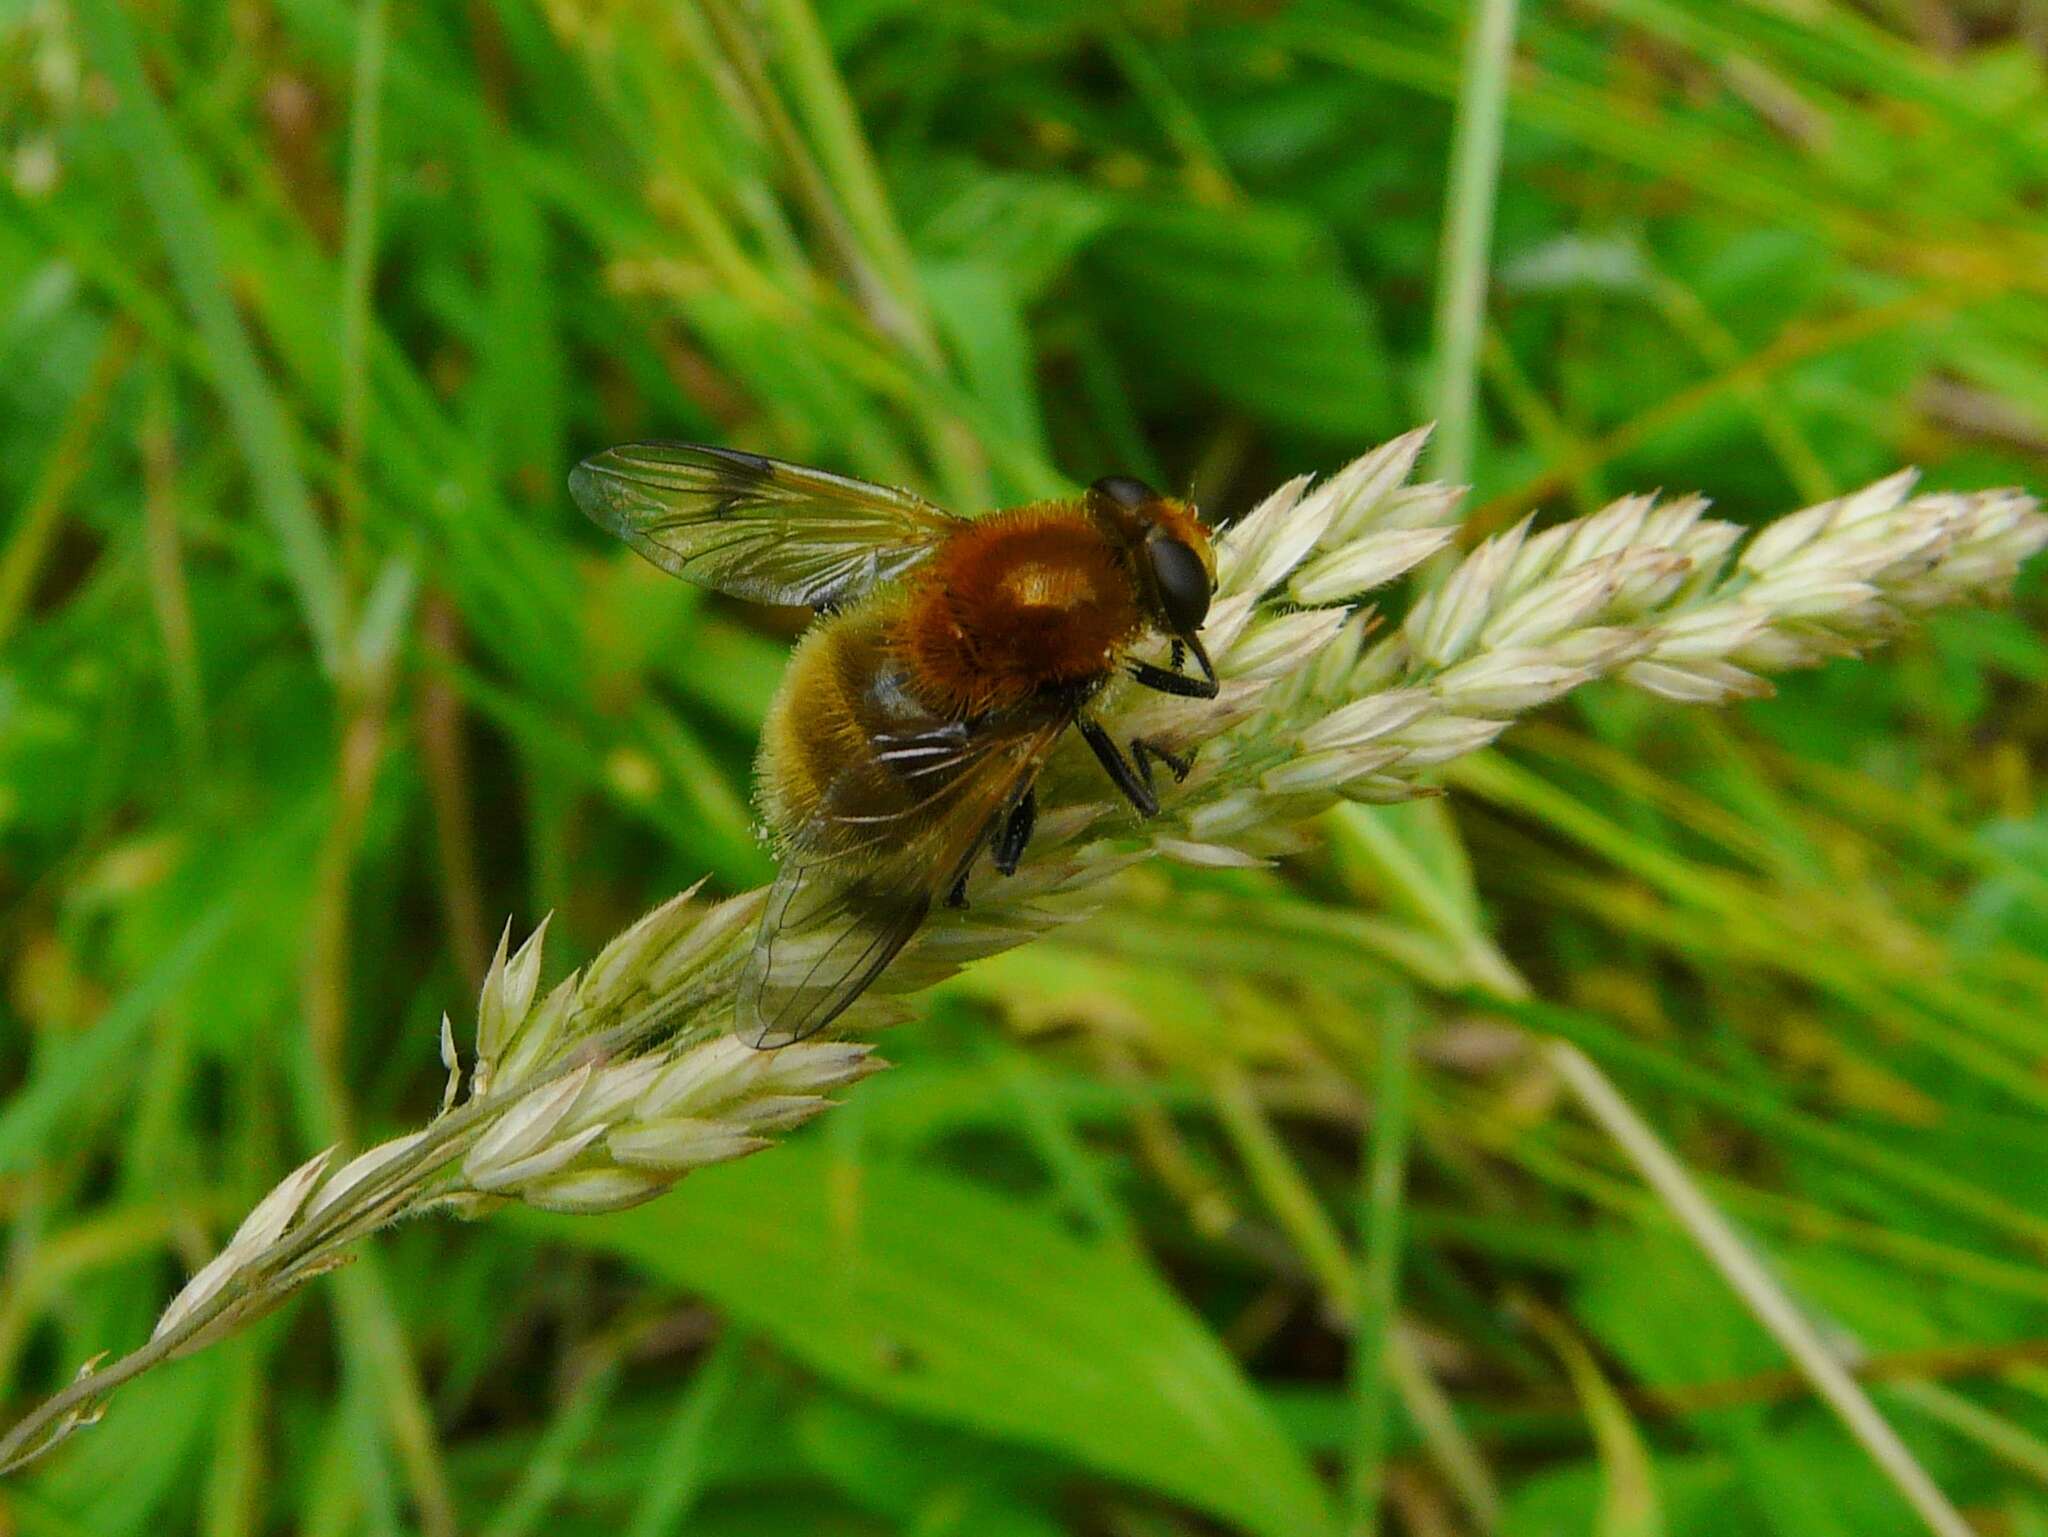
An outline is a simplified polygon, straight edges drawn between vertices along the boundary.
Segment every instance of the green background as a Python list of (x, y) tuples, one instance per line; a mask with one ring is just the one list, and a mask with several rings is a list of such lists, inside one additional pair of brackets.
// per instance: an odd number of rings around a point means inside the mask
[[(748, 760), (793, 624), (685, 590), (584, 525), (562, 488), (580, 453), (646, 434), (730, 442), (988, 507), (1122, 471), (1195, 492), (1216, 519), (1444, 410), (1436, 472), (1471, 481), (1485, 526), (1664, 486), (1755, 523), (1913, 461), (1936, 487), (2040, 482), (2048, 448), (2048, 12), (1965, 0), (1593, 0), (1525, 5), (1502, 98), (1469, 64), (1461, 4), (800, 1), (5, 0), (0, 5), (0, 1351), (0, 1399), (18, 1413), (101, 1348), (127, 1349), (263, 1189), (316, 1147), (400, 1132), (438, 1103), (440, 1011), (462, 1020), (499, 926), (554, 913), (558, 970), (698, 875), (738, 891), (769, 873), (749, 813)], [(1827, 1329), (1869, 1354), (1877, 1403), (1983, 1532), (2048, 1534), (2048, 720), (2038, 572), (2010, 610), (1949, 614), (1877, 658), (1787, 680), (1780, 697), (1716, 714), (1596, 687), (1453, 770), (1447, 803), (1331, 816), (1280, 872), (1142, 871), (1100, 920), (969, 972), (887, 1043), (896, 1067), (793, 1142), (619, 1218), (414, 1223), (250, 1333), (125, 1390), (103, 1423), (0, 1492), (0, 1531), (83, 1533), (1289, 1534), (1321, 1531), (1359, 1472), (1384, 1479), (1390, 1532), (1863, 1536), (1921, 1528), (1512, 1026), (1558, 1032), (1601, 1061)], [(1350, 1366), (1364, 1143), (1389, 1019), (1416, 1043), (1397, 1281), (1410, 1378), (1395, 1392)], [(1437, 315), (1452, 145), (1494, 106), (1507, 119), (1500, 173), (1467, 201), (1494, 222), (1485, 307)], [(1473, 385), (1436, 364), (1475, 347)]]

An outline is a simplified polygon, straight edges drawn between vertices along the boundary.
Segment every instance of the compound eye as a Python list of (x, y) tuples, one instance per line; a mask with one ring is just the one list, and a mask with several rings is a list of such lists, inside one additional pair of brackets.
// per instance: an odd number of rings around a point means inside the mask
[(1195, 550), (1180, 540), (1164, 536), (1152, 539), (1147, 546), (1155, 581), (1166, 616), (1175, 630), (1184, 634), (1193, 634), (1206, 620), (1212, 592), (1208, 570)]
[(1134, 511), (1158, 499), (1157, 493), (1141, 481), (1130, 476), (1105, 476), (1094, 482), (1090, 489), (1123, 509)]

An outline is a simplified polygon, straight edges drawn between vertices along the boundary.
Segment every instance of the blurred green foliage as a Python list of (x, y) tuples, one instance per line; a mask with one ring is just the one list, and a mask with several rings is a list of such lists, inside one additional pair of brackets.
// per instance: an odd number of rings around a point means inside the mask
[[(572, 958), (699, 874), (737, 890), (767, 873), (746, 798), (752, 740), (792, 626), (674, 585), (580, 523), (561, 488), (578, 453), (638, 435), (725, 440), (990, 506), (1120, 470), (1187, 487), (1225, 518), (1289, 474), (1330, 468), (1430, 411), (1435, 283), (1465, 15), (1455, 0), (1234, 5), (809, 1), (25, 0), (0, 8), (0, 1202), (0, 1397), (18, 1411), (101, 1348), (127, 1348), (257, 1194), (312, 1148), (411, 1126), (439, 1096), (435, 1021), (470, 995), (497, 927), (553, 912)], [(2039, 585), (2012, 612), (1955, 614), (1870, 664), (1840, 664), (1726, 716), (1598, 689), (1453, 775), (1450, 804), (1333, 816), (1313, 850), (1278, 872), (1143, 872), (1103, 919), (970, 972), (889, 1046), (900, 1065), (799, 1141), (618, 1219), (413, 1226), (245, 1337), (138, 1382), (95, 1429), (0, 1494), (0, 1528), (35, 1533), (1166, 1533), (1319, 1531), (1361, 1438), (1350, 1359), (1362, 1136), (1389, 1010), (1416, 1018), (1386, 1521), (1409, 1533), (1883, 1535), (1914, 1521), (1648, 1194), (1505, 1028), (1523, 1022), (1576, 1041), (1615, 1074), (1811, 1308), (1870, 1358), (1878, 1402), (1985, 1532), (2048, 1533), (2048, 829), (2036, 768), (2048, 731)], [(1473, 464), (1481, 521), (1694, 485), (1754, 521), (1914, 461), (1940, 486), (2039, 481), (2048, 458), (2048, 22), (1991, 0), (1586, 0), (1525, 7), (1510, 82)]]

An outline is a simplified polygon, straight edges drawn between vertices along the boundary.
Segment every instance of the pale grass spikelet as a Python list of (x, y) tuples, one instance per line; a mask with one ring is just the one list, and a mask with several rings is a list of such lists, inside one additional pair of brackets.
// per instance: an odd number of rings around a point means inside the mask
[(765, 892), (754, 892), (727, 900), (704, 911), (700, 921), (684, 936), (646, 967), (641, 980), (644, 987), (657, 998), (678, 992), (708, 969), (729, 958), (728, 948), (736, 938), (751, 929), (765, 901)]
[[(1387, 766), (1404, 755), (1399, 747), (1376, 748), (1339, 748), (1298, 756), (1261, 774), (1257, 782), (1258, 788), (1267, 795), (1275, 798), (1325, 791), (1333, 791), (1351, 779)], [(1247, 830), (1263, 821), (1263, 817), (1254, 815), (1244, 823)]]
[(1331, 478), (1331, 486), (1340, 488), (1323, 545), (1335, 551), (1354, 544), (1365, 531), (1412, 530), (1454, 524), (1458, 494), (1441, 498), (1429, 514), (1417, 516), (1412, 491), (1433, 489), (1409, 487), (1408, 480), (1431, 434), (1431, 428), (1418, 426), (1359, 457)]
[(702, 879), (646, 914), (614, 938), (586, 968), (580, 984), (580, 994), (586, 1005), (602, 1006), (631, 994), (652, 960), (688, 935), (702, 919), (702, 909), (695, 905), (695, 899), (705, 883)]
[(1375, 590), (1399, 578), (1449, 545), (1456, 535), (1453, 526), (1398, 531), (1370, 541), (1362, 540), (1305, 564), (1289, 582), (1289, 595), (1297, 602), (1312, 607), (1341, 602)]
[(674, 1175), (688, 1169), (728, 1161), (769, 1145), (769, 1141), (736, 1120), (717, 1120), (680, 1116), (637, 1122), (614, 1133), (606, 1144), (609, 1152), (620, 1165)]
[(476, 1188), (487, 1190), (502, 1188), (501, 1170), (516, 1168), (548, 1139), (588, 1084), (594, 1065), (587, 1061), (559, 1081), (527, 1097), (510, 1109), (472, 1146), (463, 1162), (463, 1173)]
[(489, 1194), (514, 1195), (527, 1186), (566, 1169), (581, 1154), (606, 1134), (608, 1128), (601, 1124), (542, 1140), (520, 1157), (506, 1157), (487, 1163), (465, 1161), (464, 1172), (473, 1189)]
[(1400, 487), (1386, 496), (1372, 512), (1371, 523), (1374, 530), (1408, 530), (1458, 525), (1462, 517), (1462, 504), (1467, 488), (1440, 482), (1427, 482)]
[(440, 1036), (449, 1089), (427, 1125), (372, 1147), (330, 1172), (325, 1152), (286, 1176), (168, 1306), (149, 1345), (72, 1384), (0, 1440), (0, 1468), (39, 1454), (85, 1422), (118, 1382), (246, 1322), (390, 1221), (443, 1207), (478, 1215), (510, 1199), (565, 1213), (616, 1210), (657, 1196), (692, 1170), (757, 1152), (883, 1064), (863, 1037), (909, 1016), (901, 997), (1086, 914), (1120, 872), (1155, 856), (1203, 867), (1251, 867), (1301, 846), (1299, 824), (1342, 801), (1382, 804), (1434, 793), (1430, 770), (1492, 742), (1519, 716), (1606, 675), (1674, 700), (1706, 704), (1768, 691), (1765, 673), (1859, 652), (1928, 609), (1998, 592), (2048, 537), (2034, 498), (2013, 490), (1916, 496), (1906, 474), (1785, 518), (1754, 535), (1707, 515), (1703, 499), (1635, 496), (1537, 532), (1528, 521), (1480, 543), (1389, 627), (1351, 602), (1443, 551), (1455, 537), (1461, 490), (1407, 482), (1427, 435), (1419, 430), (1377, 448), (1320, 484), (1290, 480), (1217, 540), (1218, 590), (1204, 634), (1224, 684), (1215, 700), (1169, 698), (1119, 682), (1096, 705), (1106, 727), (1197, 754), (1185, 784), (1162, 784), (1160, 816), (1142, 825), (1111, 799), (1086, 751), (1065, 743), (1041, 779), (1038, 829), (1015, 876), (976, 871), (965, 911), (941, 910), (828, 1036), (763, 1053), (728, 1034), (733, 987), (765, 899), (761, 890), (706, 905), (693, 887), (624, 930), (588, 965), (541, 993), (546, 921), (514, 951), (508, 926), (477, 998), (475, 1054), (465, 1077), (452, 1026)]
[(1727, 662), (1710, 658), (1683, 662), (1648, 660), (1632, 663), (1622, 674), (1625, 680), (1644, 690), (1683, 703), (1712, 703), (1741, 698), (1767, 697), (1772, 688), (1765, 679)]
[(504, 1005), (504, 973), (508, 962), (512, 931), (512, 920), (508, 918), (501, 933), (500, 941), (485, 975), (478, 1002), (476, 1042), (479, 1061), (488, 1062), (502, 1055), (513, 1024), (507, 1019)]
[(1188, 831), (1197, 842), (1225, 838), (1250, 827), (1262, 819), (1265, 809), (1262, 797), (1255, 792), (1241, 791), (1192, 809), (1183, 820)]
[(1443, 667), (1460, 659), (1474, 643), (1503, 596), (1504, 585), (1524, 542), (1528, 525), (1526, 521), (1507, 532), (1489, 539), (1457, 566), (1439, 588), (1423, 596), (1410, 611), (1404, 625), (1404, 635), (1414, 653), (1432, 666)]
[(1239, 593), (1218, 598), (1212, 604), (1204, 629), (1204, 635), (1212, 656), (1231, 651), (1237, 644), (1257, 608), (1255, 595)]
[(766, 1071), (766, 1055), (728, 1034), (669, 1064), (642, 1095), (638, 1107), (643, 1115), (656, 1118), (693, 1112), (733, 1101)]
[(367, 1149), (323, 1182), (305, 1208), (303, 1215), (308, 1220), (316, 1218), (345, 1198), (361, 1184), (416, 1147), (425, 1136), (426, 1131), (418, 1131), (395, 1138)]
[(546, 919), (508, 961), (507, 953), (511, 932), (509, 920), (484, 982), (478, 1008), (478, 1056), (495, 1059), (500, 1056), (528, 1014), (539, 977), (539, 968), (547, 924)]
[(595, 1215), (627, 1209), (667, 1192), (674, 1185), (674, 1176), (617, 1166), (607, 1166), (569, 1172), (533, 1182), (521, 1194), (521, 1200), (538, 1209), (577, 1215)]
[(1389, 744), (1401, 752), (1395, 761), (1407, 769), (1436, 765), (1465, 755), (1489, 744), (1506, 728), (1507, 720), (1445, 714), (1421, 719), (1393, 734)]
[(1173, 838), (1159, 838), (1155, 846), (1161, 856), (1182, 864), (1198, 868), (1256, 868), (1268, 865), (1272, 861), (1249, 852), (1241, 847)]
[(1242, 555), (1228, 573), (1219, 571), (1217, 597), (1225, 599), (1241, 595), (1257, 599), (1290, 572), (1313, 545), (1313, 534), (1321, 532), (1293, 516), (1312, 477), (1303, 475), (1284, 483), (1247, 514), (1234, 528)]
[(440, 1109), (440, 1114), (445, 1114), (452, 1106), (460, 1090), (462, 1074), (459, 1052), (455, 1040), (452, 1021), (445, 1010), (441, 1017), (439, 1038), (440, 1056), (446, 1075)]
[(1501, 650), (1454, 667), (1435, 680), (1431, 691), (1450, 709), (1494, 716), (1511, 716), (1536, 708), (1590, 679), (1590, 669), (1557, 660), (1541, 647)]
[(221, 1290), (249, 1261), (269, 1247), (292, 1221), (306, 1203), (334, 1151), (331, 1147), (308, 1160), (281, 1181), (250, 1211), (219, 1255), (196, 1273), (166, 1307), (152, 1333), (152, 1339), (161, 1338)]
[(511, 1033), (511, 1046), (501, 1056), (480, 1051), (469, 1097), (475, 1099), (492, 1093), (510, 1090), (528, 1081), (559, 1050), (561, 1029), (569, 1017), (577, 996), (576, 978), (569, 978), (558, 984), (538, 1004), (530, 1007)]
[(1614, 671), (1625, 660), (1641, 653), (1653, 640), (1652, 632), (1641, 628), (1622, 626), (1591, 626), (1554, 638), (1543, 650), (1554, 665), (1578, 669), (1591, 677)]
[(657, 1054), (610, 1063), (596, 1072), (560, 1124), (563, 1132), (579, 1132), (591, 1126), (609, 1125), (632, 1114), (668, 1064)]
[(1362, 746), (1375, 741), (1414, 722), (1431, 708), (1431, 697), (1425, 688), (1392, 689), (1376, 693), (1330, 712), (1300, 732), (1300, 745), (1311, 751)]
[(1283, 615), (1259, 627), (1254, 636), (1222, 651), (1228, 661), (1233, 678), (1258, 680), (1296, 667), (1304, 655), (1320, 654), (1349, 619), (1346, 611), (1340, 608), (1324, 608)]

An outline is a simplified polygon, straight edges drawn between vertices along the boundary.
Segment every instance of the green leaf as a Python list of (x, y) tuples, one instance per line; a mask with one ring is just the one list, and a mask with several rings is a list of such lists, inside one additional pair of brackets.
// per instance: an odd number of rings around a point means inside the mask
[(564, 1219), (521, 1213), (517, 1220), (560, 1241), (617, 1252), (659, 1277), (702, 1293), (823, 1374), (892, 1406), (1057, 1452), (1099, 1471), (1184, 1501), (1252, 1533), (1302, 1537), (1329, 1529), (1327, 1512), (1312, 1473), (1207, 1328), (1148, 1271), (1119, 1251), (1082, 1243), (1047, 1218), (950, 1175), (890, 1164), (849, 1162), (795, 1145), (693, 1178), (685, 1195), (612, 1217)]

